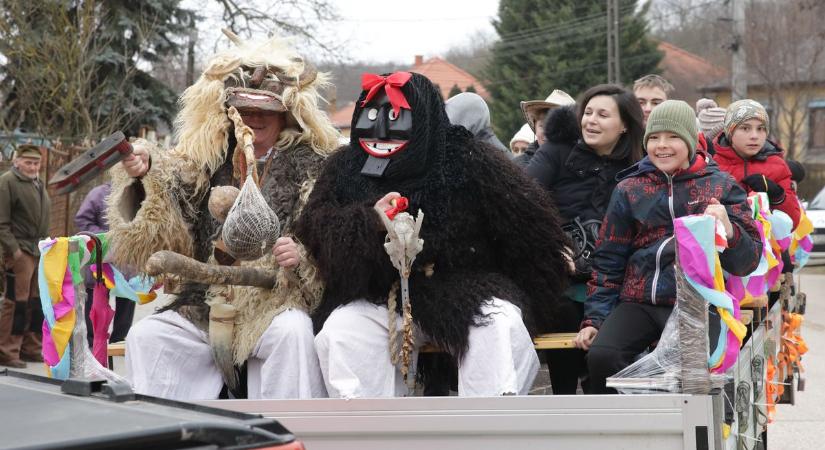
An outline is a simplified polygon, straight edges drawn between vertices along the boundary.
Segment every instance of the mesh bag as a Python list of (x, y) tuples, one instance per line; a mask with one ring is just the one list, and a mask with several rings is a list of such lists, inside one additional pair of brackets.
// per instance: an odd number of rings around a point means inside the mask
[(270, 208), (253, 179), (249, 174), (223, 225), (222, 236), (227, 251), (236, 258), (242, 260), (255, 260), (268, 253), (280, 235), (280, 222), (274, 211)]

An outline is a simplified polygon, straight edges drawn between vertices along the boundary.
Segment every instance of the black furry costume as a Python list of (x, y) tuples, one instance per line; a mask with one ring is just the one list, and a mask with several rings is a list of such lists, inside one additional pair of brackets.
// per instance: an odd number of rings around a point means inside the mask
[[(450, 126), (438, 90), (423, 75), (415, 74), (401, 89), (411, 107), (413, 118), (412, 137), (407, 147), (395, 155), (381, 178), (364, 177), (360, 172), (368, 156), (353, 136), (350, 144), (330, 156), (294, 229), (297, 237), (313, 257), (325, 286), (323, 298), (313, 317), (316, 333), (336, 307), (361, 298), (384, 305), (392, 284), (400, 278), (382, 247), (386, 233), (372, 205), (388, 192), (395, 191), (408, 198), (413, 216), (421, 208), (425, 216), (420, 236), (424, 239), (424, 248), (415, 261), (409, 283), (413, 320), (433, 342), (460, 360), (468, 346), (469, 326), (485, 323), (480, 311), (482, 303), (496, 296), (521, 308), (529, 332), (551, 331), (556, 303), (567, 285), (566, 266), (562, 253), (566, 238), (559, 226), (558, 214), (547, 194), (499, 151), (474, 139), (463, 127)], [(362, 108), (363, 91), (353, 115), (353, 127)], [(434, 269), (431, 276), (425, 275), (425, 266)]]

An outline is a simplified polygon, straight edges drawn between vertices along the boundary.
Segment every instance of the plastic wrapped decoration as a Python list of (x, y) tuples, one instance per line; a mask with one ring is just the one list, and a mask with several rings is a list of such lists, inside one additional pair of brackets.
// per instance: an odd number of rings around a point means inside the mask
[[(607, 380), (607, 386), (612, 387), (623, 393), (673, 392), (678, 393), (705, 394), (724, 385), (726, 378), (725, 373), (735, 362), (747, 328), (741, 323), (738, 301), (725, 290), (724, 276), (719, 259), (718, 253), (727, 243), (723, 231), (712, 216), (694, 215), (679, 218), (674, 221), (674, 232), (676, 244), (676, 275), (677, 301), (656, 348), (650, 353)], [(714, 346), (708, 351), (708, 303), (715, 311), (713, 329), (719, 329)]]
[[(41, 254), (38, 273), (38, 279), (44, 316), (43, 331), (43, 357), (50, 377), (63, 380), (70, 378), (89, 379), (103, 379), (114, 382), (126, 383), (126, 380), (105, 367), (105, 352), (103, 364), (96, 358), (88, 346), (85, 316), (86, 291), (82, 274), (83, 268), (96, 262), (94, 239), (88, 235), (41, 240), (39, 244)], [(154, 298), (155, 293), (135, 291), (142, 288), (138, 282), (133, 281), (131, 286), (125, 279), (117, 289), (110, 290), (110, 296), (122, 296), (136, 301), (140, 298), (146, 300)], [(108, 271), (112, 279), (124, 278), (112, 267), (104, 262), (104, 274)], [(143, 280), (142, 285), (151, 285), (151, 281)], [(100, 323), (95, 328), (104, 326)], [(108, 322), (105, 327), (108, 333)]]

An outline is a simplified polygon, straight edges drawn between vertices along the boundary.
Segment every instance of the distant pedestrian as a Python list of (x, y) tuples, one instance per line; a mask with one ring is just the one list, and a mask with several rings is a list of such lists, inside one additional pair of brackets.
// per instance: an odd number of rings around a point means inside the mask
[[(77, 212), (74, 219), (76, 230), (100, 233), (108, 231), (109, 227), (106, 217), (106, 199), (111, 192), (111, 183), (107, 182), (94, 188), (87, 194)], [(129, 299), (116, 297), (115, 312), (112, 328), (112, 333), (109, 338), (110, 342), (124, 341), (134, 319), (135, 302)], [(87, 334), (90, 346), (92, 345), (93, 331), (90, 318), (95, 280), (89, 269), (84, 274), (85, 285), (87, 294), (86, 309)]]
[(15, 150), (11, 169), (0, 176), (0, 245), (5, 256), (7, 288), (0, 309), (0, 365), (16, 368), (26, 368), (26, 362), (42, 362), (42, 326), (43, 318), (37, 280), (37, 264), (39, 256), (38, 241), (48, 236), (50, 213), (50, 200), (43, 182), (39, 177), (42, 155), (39, 147), (25, 143)]

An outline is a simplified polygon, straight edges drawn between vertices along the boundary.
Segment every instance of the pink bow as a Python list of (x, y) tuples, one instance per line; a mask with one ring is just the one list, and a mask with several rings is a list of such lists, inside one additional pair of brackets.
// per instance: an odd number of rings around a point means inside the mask
[(385, 77), (379, 75), (366, 73), (362, 75), (362, 89), (368, 92), (360, 107), (363, 107), (379, 92), (381, 87), (384, 87), (395, 114), (399, 114), (401, 108), (411, 109), (401, 89), (410, 79), (412, 74), (408, 72), (397, 72)]

